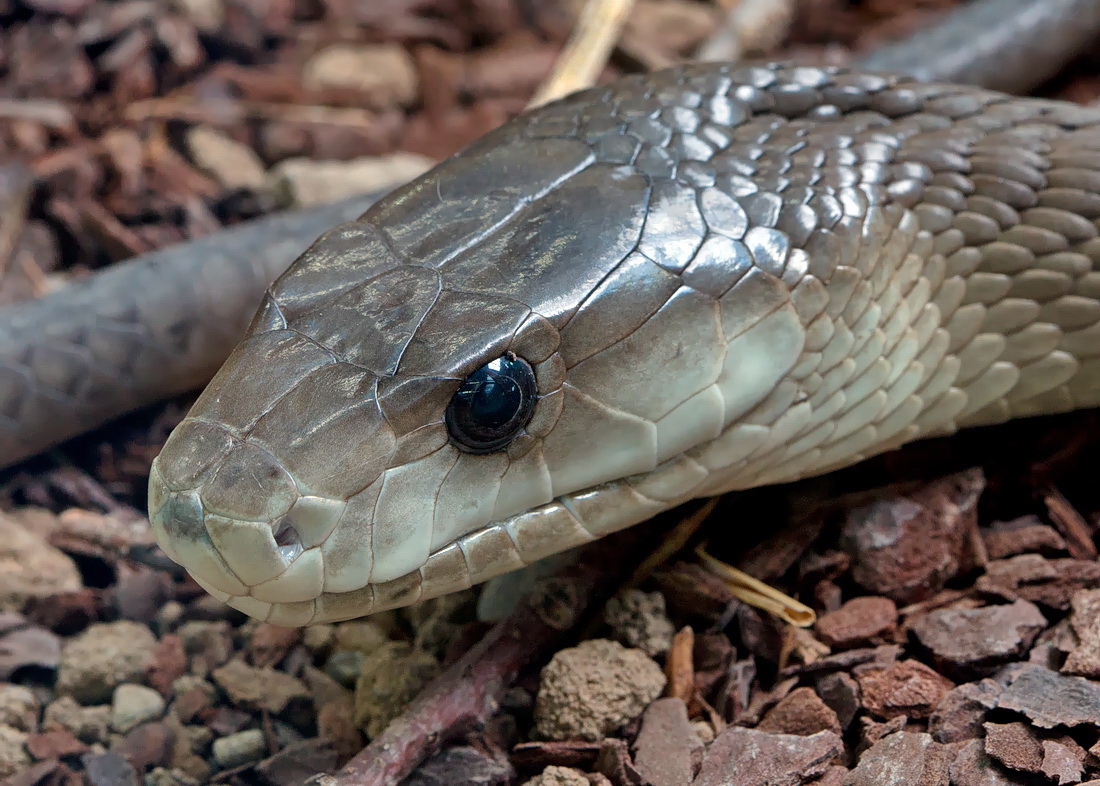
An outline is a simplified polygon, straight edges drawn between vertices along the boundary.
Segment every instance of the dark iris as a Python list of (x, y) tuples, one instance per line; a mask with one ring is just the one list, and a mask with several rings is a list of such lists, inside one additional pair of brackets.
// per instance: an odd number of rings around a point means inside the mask
[(505, 446), (519, 433), (531, 418), (537, 398), (536, 380), (530, 365), (523, 360), (509, 353), (481, 367), (467, 378), (452, 398), (445, 413), (445, 421), (452, 439), (464, 450), (474, 453), (488, 453)]

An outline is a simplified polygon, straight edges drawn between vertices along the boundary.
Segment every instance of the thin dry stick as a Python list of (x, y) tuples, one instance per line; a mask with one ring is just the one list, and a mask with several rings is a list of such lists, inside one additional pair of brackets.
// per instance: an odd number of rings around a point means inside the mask
[(333, 776), (317, 775), (306, 783), (315, 786), (395, 786), (450, 739), (487, 721), (497, 709), (499, 700), (522, 667), (550, 648), (563, 634), (575, 626), (590, 603), (614, 587), (631, 564), (630, 557), (651, 529), (641, 524), (587, 546), (576, 561), (551, 578), (539, 583), (530, 597), (461, 658), (434, 680), (383, 732)]
[(635, 0), (589, 0), (584, 6), (572, 32), (551, 74), (529, 104), (529, 108), (540, 106), (577, 90), (591, 86), (605, 66), (618, 39)]
[(675, 554), (681, 550), (706, 521), (719, 502), (719, 496), (710, 499), (697, 510), (682, 520), (662, 540), (660, 544), (635, 570), (620, 591), (637, 588)]

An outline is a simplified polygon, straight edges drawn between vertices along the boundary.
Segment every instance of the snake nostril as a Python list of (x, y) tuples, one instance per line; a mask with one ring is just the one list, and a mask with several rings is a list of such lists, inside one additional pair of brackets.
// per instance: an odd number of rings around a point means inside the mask
[(279, 553), (288, 564), (296, 559), (304, 550), (301, 538), (297, 530), (287, 518), (283, 518), (276, 526), (274, 533), (274, 537)]

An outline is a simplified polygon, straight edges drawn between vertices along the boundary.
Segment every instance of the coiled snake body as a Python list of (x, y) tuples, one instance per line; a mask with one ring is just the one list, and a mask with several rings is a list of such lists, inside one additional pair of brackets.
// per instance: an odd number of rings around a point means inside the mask
[[(161, 546), (212, 593), (255, 617), (286, 626), (345, 619), (452, 591), (628, 526), (692, 498), (823, 473), (916, 439), (961, 427), (1100, 404), (1100, 112), (1073, 105), (839, 68), (702, 64), (631, 78), (580, 93), (516, 119), (319, 240), (274, 284), (244, 340), (167, 443), (150, 478), (150, 516)], [(472, 453), (446, 415), (467, 378), (501, 357), (533, 370), (538, 402), (500, 447)]]

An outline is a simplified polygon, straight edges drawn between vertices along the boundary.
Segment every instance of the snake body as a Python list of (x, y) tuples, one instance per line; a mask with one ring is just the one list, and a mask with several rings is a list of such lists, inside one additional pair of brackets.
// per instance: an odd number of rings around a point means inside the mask
[[(355, 197), (338, 203), (279, 213), (121, 262), (91, 276), (76, 279), (40, 298), (0, 308), (0, 468), (8, 467), (141, 406), (199, 388), (208, 381), (240, 339), (267, 287), (321, 232), (362, 213), (378, 195)], [(1100, 0), (972, 0), (941, 16), (936, 23), (899, 42), (876, 50), (858, 61), (869, 70), (892, 70), (916, 75), (925, 81), (966, 83), (1021, 94), (1038, 85), (1100, 35)]]
[[(1100, 110), (857, 69), (703, 63), (621, 80), (520, 116), (317, 241), (270, 289), (248, 333), (156, 459), (150, 482), (150, 517), (162, 548), (212, 593), (252, 616), (285, 626), (346, 619), (459, 589), (625, 527), (690, 499), (823, 473), (920, 438), (964, 427), (1100, 404)], [(492, 359), (511, 352), (534, 368), (539, 398), (527, 428), (504, 448), (480, 456), (463, 451), (449, 438), (443, 412), (464, 379)]]

